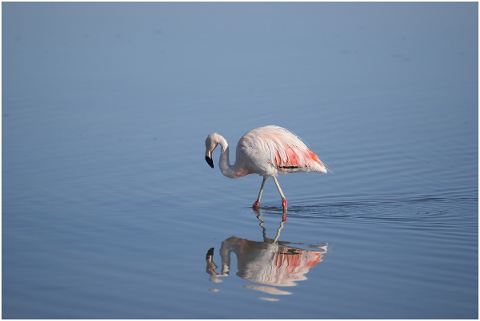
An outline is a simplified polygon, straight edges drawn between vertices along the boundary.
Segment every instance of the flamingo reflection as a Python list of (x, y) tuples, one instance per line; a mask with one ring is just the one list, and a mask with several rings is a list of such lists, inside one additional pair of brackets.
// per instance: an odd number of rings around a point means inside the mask
[[(278, 241), (285, 222), (283, 218), (273, 240), (267, 237), (264, 222), (261, 218), (261, 214), (257, 208), (259, 224), (262, 228), (263, 242), (249, 240), (233, 236), (223, 241), (220, 249), (221, 265), (221, 272), (215, 270), (219, 267), (213, 262), (214, 248), (209, 249), (206, 256), (207, 265), (206, 271), (210, 276), (210, 281), (216, 283), (222, 282), (222, 277), (228, 276), (230, 271), (230, 257), (232, 252), (236, 254), (238, 276), (255, 284), (245, 285), (246, 288), (259, 291), (273, 295), (288, 295), (293, 293), (275, 288), (296, 286), (298, 281), (308, 280), (305, 274), (317, 264), (322, 261), (322, 257), (327, 251), (328, 244), (316, 245)], [(260, 298), (264, 300), (277, 301), (277, 298)], [(210, 291), (220, 291), (217, 289), (210, 289)], [(301, 247), (308, 247), (307, 250)]]

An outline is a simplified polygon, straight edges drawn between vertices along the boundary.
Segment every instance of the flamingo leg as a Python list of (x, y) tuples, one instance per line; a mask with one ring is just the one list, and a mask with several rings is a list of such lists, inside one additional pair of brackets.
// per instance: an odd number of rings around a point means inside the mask
[(264, 177), (262, 182), (261, 187), (259, 192), (258, 197), (256, 202), (254, 202), (253, 207), (254, 208), (258, 208), (260, 205), (260, 201), (263, 191), (266, 179), (268, 178), (266, 177)]
[(272, 176), (273, 179), (276, 185), (281, 197), (282, 197), (282, 204), (283, 208), (287, 208), (287, 200), (284, 195), (280, 186), (276, 178), (277, 177)]

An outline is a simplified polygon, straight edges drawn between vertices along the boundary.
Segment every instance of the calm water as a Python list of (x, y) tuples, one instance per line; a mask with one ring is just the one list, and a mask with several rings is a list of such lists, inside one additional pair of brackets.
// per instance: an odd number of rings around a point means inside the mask
[[(3, 3), (3, 65), (2, 318), (478, 318), (478, 79), (477, 3), (38, 3)], [(259, 213), (252, 210), (262, 179), (254, 174), (235, 181), (222, 176), (217, 167), (213, 170), (204, 162), (204, 141), (209, 132), (220, 132), (233, 146), (247, 130), (269, 124), (284, 126), (302, 137), (334, 173), (286, 175), (278, 179), (290, 203), (283, 223), (280, 199), (272, 180), (268, 180)]]

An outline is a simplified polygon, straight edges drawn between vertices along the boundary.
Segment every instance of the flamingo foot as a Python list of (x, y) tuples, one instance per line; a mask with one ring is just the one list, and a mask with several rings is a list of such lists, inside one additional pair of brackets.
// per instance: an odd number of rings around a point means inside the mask
[(286, 198), (282, 198), (282, 205), (285, 210), (287, 207), (287, 199)]
[(252, 207), (255, 208), (259, 208), (260, 206), (260, 202), (259, 201), (255, 201)]

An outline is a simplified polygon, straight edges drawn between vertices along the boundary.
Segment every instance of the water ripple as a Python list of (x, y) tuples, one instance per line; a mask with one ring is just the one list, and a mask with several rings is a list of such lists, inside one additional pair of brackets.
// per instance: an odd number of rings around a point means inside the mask
[[(340, 199), (320, 204), (308, 204), (309, 200), (303, 200), (304, 205), (299, 206), (295, 205), (289, 207), (287, 217), (292, 218), (333, 220), (346, 219), (360, 223), (401, 223), (414, 227), (437, 226), (452, 226), (467, 225), (472, 228), (478, 226), (476, 215), (478, 208), (478, 198), (466, 197), (409, 196), (408, 196), (395, 198), (363, 199), (359, 197), (351, 200)], [(263, 213), (276, 215), (282, 212), (282, 208), (272, 207), (265, 207)]]

